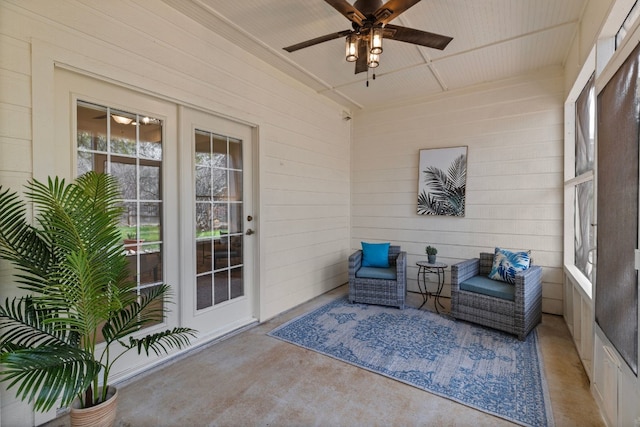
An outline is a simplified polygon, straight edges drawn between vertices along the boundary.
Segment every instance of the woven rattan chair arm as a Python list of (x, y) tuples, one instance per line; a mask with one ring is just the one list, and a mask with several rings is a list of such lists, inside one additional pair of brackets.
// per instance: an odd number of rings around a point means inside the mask
[(515, 275), (515, 292), (516, 304), (521, 304), (525, 307), (524, 311), (526, 312), (528, 307), (541, 297), (542, 289), (542, 268), (539, 266), (532, 266), (524, 271), (520, 272)]
[(403, 283), (406, 281), (407, 259), (407, 255), (405, 251), (401, 251), (396, 259), (396, 270), (397, 278), (398, 282)]
[(525, 286), (540, 286), (542, 282), (542, 267), (537, 265), (532, 265), (527, 269), (516, 274), (515, 277), (516, 286), (520, 281)]
[(362, 261), (362, 250), (358, 250), (351, 255), (350, 254), (349, 261), (349, 277), (355, 277), (355, 273), (360, 269)]
[(475, 258), (467, 260), (455, 264), (451, 266), (451, 287), (457, 289), (459, 288), (459, 284), (472, 277), (478, 275), (479, 269), (479, 258)]

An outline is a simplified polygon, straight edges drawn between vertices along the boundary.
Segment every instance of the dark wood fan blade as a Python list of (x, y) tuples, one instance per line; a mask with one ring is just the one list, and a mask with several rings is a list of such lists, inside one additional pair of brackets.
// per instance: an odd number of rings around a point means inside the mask
[(345, 0), (325, 0), (326, 4), (327, 3), (352, 22), (358, 25), (362, 25), (362, 22), (366, 19), (364, 15), (357, 9)]
[(353, 32), (350, 30), (346, 30), (335, 33), (332, 33), (289, 46), (282, 48), (288, 52), (292, 52), (331, 40), (346, 36)]
[(358, 58), (355, 65), (355, 74), (367, 71), (368, 65), (368, 47), (367, 43), (363, 43), (361, 42), (358, 47)]
[(437, 34), (414, 29), (405, 27), (388, 24), (384, 28), (384, 33), (383, 37), (391, 39), (419, 45), (436, 49), (443, 50), (453, 38)]
[(389, 0), (374, 12), (374, 16), (376, 20), (373, 25), (386, 24), (417, 3), (421, 0)]

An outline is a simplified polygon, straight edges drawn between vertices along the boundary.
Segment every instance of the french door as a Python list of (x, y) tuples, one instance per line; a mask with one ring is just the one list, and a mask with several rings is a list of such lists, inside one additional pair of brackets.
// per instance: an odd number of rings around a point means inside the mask
[(180, 192), (181, 216), (186, 220), (182, 221), (183, 253), (182, 303), (183, 323), (200, 331), (202, 337), (219, 335), (244, 325), (254, 320), (255, 316), (253, 277), (255, 237), (255, 221), (253, 212), (252, 163), (252, 129), (248, 126), (209, 114), (187, 108), (181, 108), (181, 136), (182, 146), (180, 150), (183, 155), (180, 164), (182, 177), (191, 176), (191, 180), (183, 179)]
[[(103, 159), (111, 159), (111, 171), (129, 184), (124, 193), (130, 215), (123, 219), (123, 238), (140, 292), (159, 283), (168, 283), (176, 294), (162, 324), (150, 326), (157, 329), (178, 326), (188, 326), (198, 330), (201, 341), (241, 327), (257, 318), (257, 293), (254, 288), (254, 249), (257, 236), (253, 208), (253, 177), (252, 128), (245, 125), (62, 69), (55, 69), (55, 101), (55, 141), (70, 141), (70, 144), (57, 144), (47, 156), (53, 173), (70, 179), (88, 169), (107, 171), (109, 162)], [(47, 180), (38, 169), (34, 174), (37, 179)], [(115, 119), (126, 119), (122, 124)]]

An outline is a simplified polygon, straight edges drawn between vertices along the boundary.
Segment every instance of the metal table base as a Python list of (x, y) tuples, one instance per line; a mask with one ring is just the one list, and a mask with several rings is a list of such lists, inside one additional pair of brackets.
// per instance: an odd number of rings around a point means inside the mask
[[(430, 296), (434, 296), (434, 305), (437, 312), (439, 315), (439, 310), (438, 305), (444, 309), (444, 305), (439, 300), (444, 285), (445, 277), (445, 270), (448, 266), (447, 264), (439, 262), (431, 263), (424, 261), (418, 261), (416, 264), (418, 267), (417, 281), (419, 290), (423, 297), (423, 304), (418, 308), (422, 308), (428, 300)], [(437, 288), (435, 292), (429, 292), (427, 285), (427, 274), (437, 274), (438, 278), (437, 284)]]

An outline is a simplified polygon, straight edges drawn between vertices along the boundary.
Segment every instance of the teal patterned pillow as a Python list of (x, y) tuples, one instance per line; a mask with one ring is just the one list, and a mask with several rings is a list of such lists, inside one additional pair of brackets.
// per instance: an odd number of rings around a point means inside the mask
[(513, 252), (496, 247), (495, 252), (492, 269), (488, 276), (490, 279), (497, 280), (513, 284), (515, 283), (515, 276), (516, 274), (529, 268), (530, 264), (530, 251)]

